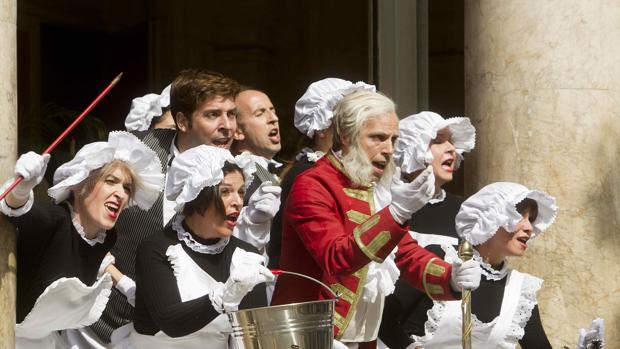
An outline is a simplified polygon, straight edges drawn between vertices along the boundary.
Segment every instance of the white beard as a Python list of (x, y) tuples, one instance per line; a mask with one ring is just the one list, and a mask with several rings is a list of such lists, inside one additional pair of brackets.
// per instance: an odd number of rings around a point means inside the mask
[[(361, 151), (360, 150), (356, 143), (355, 145), (351, 146), (348, 153), (342, 157), (341, 161), (344, 168), (352, 183), (359, 186), (368, 187), (375, 183), (376, 181), (373, 175), (373, 166), (365, 152)], [(393, 174), (395, 170), (395, 165), (392, 158), (390, 158), (385, 168), (382, 176), (379, 180), (380, 184), (388, 188)]]

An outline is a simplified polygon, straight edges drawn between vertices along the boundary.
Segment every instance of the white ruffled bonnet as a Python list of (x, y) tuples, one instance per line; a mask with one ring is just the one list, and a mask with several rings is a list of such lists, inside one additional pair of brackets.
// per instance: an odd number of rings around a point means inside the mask
[(359, 90), (377, 91), (375, 86), (367, 84), (361, 81), (354, 84), (349, 81), (337, 78), (327, 78), (310, 84), (307, 90), (295, 104), (294, 126), (301, 132), (311, 138), (316, 131), (327, 129), (331, 124), (333, 116), (333, 110), (336, 104), (347, 94)]
[(431, 141), (437, 137), (437, 132), (443, 128), (448, 127), (452, 134), (452, 141), (457, 153), (457, 160), (456, 169), (460, 164), (463, 153), (471, 151), (475, 146), (475, 129), (471, 123), (469, 118), (463, 117), (456, 117), (445, 119), (436, 113), (427, 111), (411, 115), (399, 121), (400, 136), (394, 152), (394, 160), (404, 173), (411, 173), (426, 168), (433, 158), (430, 148)]
[(167, 199), (175, 202), (175, 211), (182, 212), (185, 203), (190, 202), (197, 198), (200, 192), (206, 187), (218, 185), (224, 178), (223, 168), (226, 162), (235, 164), (241, 168), (245, 178), (245, 182), (251, 181), (251, 175), (255, 170), (254, 163), (248, 156), (244, 156), (233, 157), (229, 150), (221, 148), (205, 145), (200, 145), (183, 152), (175, 157), (167, 172), (166, 191), (165, 191)]
[(555, 198), (541, 191), (531, 190), (520, 184), (508, 182), (498, 182), (487, 185), (464, 201), (455, 219), (456, 229), (459, 237), (468, 241), (474, 245), (480, 245), (495, 235), (498, 229), (502, 227), (509, 232), (514, 232), (518, 223), (524, 218), (516, 209), (516, 205), (526, 198), (536, 201), (538, 206), (538, 214), (536, 220), (532, 223), (533, 231), (531, 239), (545, 231), (555, 220), (558, 208), (555, 202)]
[(148, 210), (157, 199), (163, 187), (164, 176), (162, 172), (162, 166), (157, 154), (136, 137), (130, 133), (122, 131), (114, 131), (109, 134), (107, 142), (96, 142), (87, 144), (80, 149), (72, 160), (61, 165), (54, 173), (54, 186), (48, 189), (48, 194), (57, 203), (64, 201), (69, 197), (72, 188), (79, 184), (89, 176), (92, 171), (100, 168), (114, 160), (121, 160), (132, 168), (139, 180), (139, 185), (136, 186), (134, 195), (127, 206), (137, 205), (144, 210)]
[(132, 101), (131, 107), (125, 121), (125, 126), (128, 131), (143, 131), (148, 130), (154, 118), (160, 117), (163, 113), (163, 109), (168, 107), (170, 104), (170, 84), (159, 94), (148, 94), (144, 96), (135, 98)]

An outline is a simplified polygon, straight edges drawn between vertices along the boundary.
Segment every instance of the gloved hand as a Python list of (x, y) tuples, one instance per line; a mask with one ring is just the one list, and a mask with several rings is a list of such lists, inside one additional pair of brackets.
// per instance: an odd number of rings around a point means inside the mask
[(400, 178), (400, 172), (398, 168), (393, 177), (390, 189), (392, 198), (389, 209), (395, 221), (402, 225), (406, 223), (411, 218), (412, 214), (420, 209), (433, 197), (435, 189), (435, 180), (432, 166), (429, 166), (424, 170), (410, 183), (403, 182)]
[(478, 262), (472, 259), (464, 262), (459, 260), (454, 262), (452, 265), (452, 270), (450, 282), (451, 287), (456, 291), (459, 292), (463, 289), (474, 290), (479, 287), (481, 275), (481, 268)]
[(216, 310), (221, 313), (225, 312), (236, 311), (240, 302), (256, 285), (260, 283), (274, 280), (274, 276), (269, 269), (263, 266), (264, 260), (263, 256), (237, 248), (233, 254), (230, 270), (230, 275), (226, 282), (221, 287), (213, 289), (210, 293), (210, 298), (213, 305)]
[(44, 175), (50, 158), (49, 154), (40, 155), (31, 151), (21, 155), (15, 165), (15, 169), (14, 171), (16, 176), (21, 176), (24, 178), (22, 182), (13, 189), (11, 193), (16, 199), (25, 200), (29, 197), (31, 190), (42, 181)]
[(273, 185), (268, 181), (262, 183), (258, 189), (253, 193), (248, 202), (247, 212), (249, 220), (253, 223), (262, 223), (273, 218), (279, 210), (280, 205), (281, 187)]
[(591, 324), (590, 329), (586, 331), (585, 329), (581, 328), (579, 331), (579, 336), (578, 340), (577, 349), (587, 349), (604, 348), (604, 321), (600, 318), (592, 320)]
[(339, 341), (335, 339), (333, 341), (333, 349), (348, 349), (348, 347), (346, 345)]

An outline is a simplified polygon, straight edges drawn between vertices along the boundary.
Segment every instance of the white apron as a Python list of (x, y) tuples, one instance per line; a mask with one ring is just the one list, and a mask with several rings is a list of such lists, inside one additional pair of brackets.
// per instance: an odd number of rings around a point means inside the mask
[[(482, 349), (486, 348), (493, 349), (497, 348), (514, 349), (524, 334), (524, 328), (531, 315), (532, 310), (537, 303), (536, 294), (542, 284), (542, 280), (527, 274), (521, 273), (515, 270), (510, 270), (508, 274), (501, 307), (500, 314), (489, 323), (480, 322), (472, 313), (472, 348)], [(434, 303), (433, 308), (428, 311), (428, 319), (425, 325), (425, 337), (413, 338), (423, 349), (462, 349), (461, 343), (462, 323), (461, 301), (443, 301)], [(446, 252), (446, 261), (450, 263), (450, 253)]]
[(38, 349), (67, 348), (71, 347), (66, 340), (58, 331), (82, 328), (90, 325), (99, 319), (108, 301), (111, 292), (112, 282), (110, 274), (105, 274), (91, 286), (86, 286), (77, 278), (60, 278), (47, 287), (37, 300), (32, 309), (21, 323), (15, 326), (15, 335), (16, 349)]
[[(112, 336), (113, 349), (164, 349), (168, 348), (201, 349), (207, 348), (214, 349), (228, 349), (228, 336), (233, 331), (226, 314), (221, 314), (200, 330), (186, 336), (174, 338), (170, 337), (161, 331), (152, 336), (139, 334), (133, 328), (132, 323), (117, 329)], [(166, 254), (173, 268), (182, 302), (186, 302), (204, 296), (219, 283), (197, 265), (183, 249), (180, 243), (167, 248)]]

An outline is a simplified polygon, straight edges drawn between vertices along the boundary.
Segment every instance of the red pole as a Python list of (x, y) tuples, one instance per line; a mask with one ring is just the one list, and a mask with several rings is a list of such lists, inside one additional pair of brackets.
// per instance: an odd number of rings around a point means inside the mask
[[(42, 154), (47, 154), (52, 152), (55, 148), (82, 120), (119, 81), (124, 73), (120, 73), (91, 103), (56, 139), (56, 140), (45, 149)], [(0, 200), (4, 199), (24, 178), (18, 175), (15, 180), (0, 196)]]

